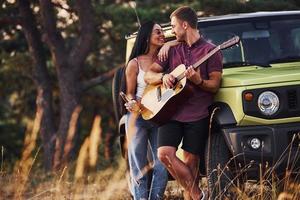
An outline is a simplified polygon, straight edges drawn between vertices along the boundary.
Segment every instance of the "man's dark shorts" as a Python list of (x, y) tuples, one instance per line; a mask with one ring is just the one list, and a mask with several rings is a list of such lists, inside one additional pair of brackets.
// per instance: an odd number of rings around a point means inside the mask
[(188, 152), (193, 154), (202, 156), (204, 155), (206, 140), (208, 136), (209, 116), (205, 118), (194, 122), (185, 122), (171, 121), (159, 127), (158, 132), (158, 147), (167, 146), (171, 146), (177, 148), (183, 138), (182, 149)]

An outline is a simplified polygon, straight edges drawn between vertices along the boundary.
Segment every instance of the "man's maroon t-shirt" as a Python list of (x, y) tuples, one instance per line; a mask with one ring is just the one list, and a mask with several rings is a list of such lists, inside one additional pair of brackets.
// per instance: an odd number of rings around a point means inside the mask
[[(183, 64), (187, 67), (195, 63), (208, 53), (210, 51), (216, 47), (202, 38), (199, 39), (189, 47), (186, 43), (182, 43), (176, 46), (170, 48), (168, 60), (163, 62), (156, 60), (156, 63), (163, 67), (164, 71), (168, 73), (172, 71), (181, 64)], [(172, 117), (172, 120), (176, 120), (182, 122), (190, 122), (199, 120), (204, 118), (209, 115), (208, 108), (212, 103), (214, 94), (203, 90), (198, 86), (194, 85), (191, 81), (188, 80), (186, 85), (192, 89), (193, 94), (190, 98), (186, 99), (183, 105), (180, 105), (176, 108), (177, 110), (176, 114)], [(222, 64), (222, 55), (220, 51), (211, 56), (210, 58), (200, 65), (201, 77), (205, 80), (209, 79), (209, 73), (216, 71), (222, 72), (223, 65)]]

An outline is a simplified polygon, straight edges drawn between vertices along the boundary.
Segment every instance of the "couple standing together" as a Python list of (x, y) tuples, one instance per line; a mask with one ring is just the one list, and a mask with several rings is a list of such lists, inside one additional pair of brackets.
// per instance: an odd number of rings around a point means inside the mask
[[(219, 51), (203, 63), (195, 70), (191, 65), (195, 63), (215, 47), (203, 39), (197, 28), (197, 16), (194, 10), (189, 7), (184, 6), (177, 9), (170, 16), (172, 29), (172, 33), (176, 36), (176, 40), (171, 42), (164, 43), (164, 37), (162, 29), (159, 25), (153, 22), (145, 22), (140, 28), (126, 68), (126, 93), (128, 98), (132, 100), (125, 105), (128, 111), (126, 123), (126, 130), (128, 145), (128, 154), (131, 182), (131, 189), (135, 200), (150, 200), (162, 199), (168, 179), (168, 175), (167, 170), (179, 183), (185, 190), (185, 196), (194, 200), (206, 199), (204, 193), (199, 187), (199, 164), (204, 164), (205, 142), (208, 136), (209, 116), (208, 107), (213, 103), (213, 97), (220, 85), (222, 73), (222, 56)], [(181, 64), (187, 66), (185, 73), (187, 80), (187, 85), (192, 91), (192, 95), (181, 105), (175, 108), (177, 111), (168, 122), (158, 127), (142, 119), (136, 108), (139, 104), (144, 90), (147, 84), (161, 84), (170, 89), (175, 83), (175, 77), (169, 73)], [(183, 161), (176, 156), (176, 150), (182, 140), (183, 157)], [(152, 161), (148, 163), (149, 148), (151, 151)], [(148, 173), (151, 168), (153, 173)]]

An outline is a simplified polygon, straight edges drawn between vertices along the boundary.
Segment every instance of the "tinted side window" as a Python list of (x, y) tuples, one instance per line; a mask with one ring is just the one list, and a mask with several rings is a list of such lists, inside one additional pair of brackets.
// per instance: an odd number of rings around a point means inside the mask
[(291, 32), (291, 38), (295, 48), (295, 51), (298, 52), (298, 56), (300, 53), (300, 28), (295, 28), (297, 29), (293, 29)]

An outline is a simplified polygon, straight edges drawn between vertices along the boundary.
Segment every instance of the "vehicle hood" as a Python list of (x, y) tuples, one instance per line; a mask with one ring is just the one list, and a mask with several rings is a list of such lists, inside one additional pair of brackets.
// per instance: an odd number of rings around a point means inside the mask
[(270, 83), (274, 83), (294, 81), (300, 81), (300, 62), (292, 63), (284, 64), (284, 66), (281, 64), (272, 65), (272, 67), (265, 68), (256, 66), (245, 67), (235, 68), (224, 69), (223, 73), (222, 82), (222, 87), (232, 87), (245, 86), (263, 84)]

